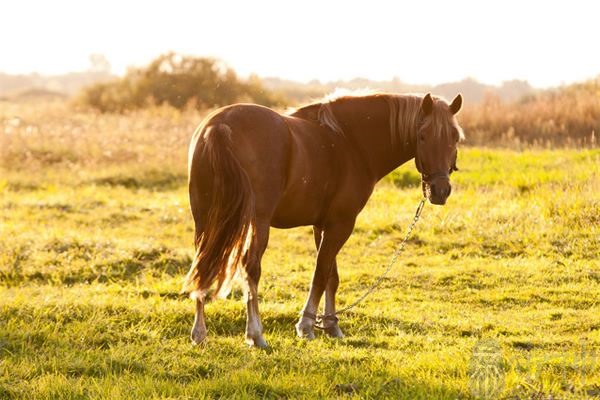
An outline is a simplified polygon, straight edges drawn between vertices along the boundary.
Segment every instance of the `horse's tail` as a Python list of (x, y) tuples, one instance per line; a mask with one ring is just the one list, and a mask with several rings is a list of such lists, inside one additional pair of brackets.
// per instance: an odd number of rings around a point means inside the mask
[(248, 176), (231, 148), (231, 129), (223, 124), (206, 128), (202, 151), (200, 155), (190, 152), (189, 180), (190, 198), (194, 197), (194, 192), (199, 194), (198, 177), (194, 175), (194, 155), (203, 158), (203, 164), (208, 165), (213, 178), (211, 194), (206, 197), (210, 203), (202, 206), (208, 211), (199, 225), (197, 218), (198, 211), (194, 209), (195, 205), (192, 200), (192, 211), (196, 220), (196, 228), (195, 239), (196, 253), (183, 287), (183, 292), (191, 292), (194, 297), (203, 299), (213, 283), (217, 281), (215, 295), (225, 295), (230, 292), (232, 281), (240, 263), (250, 249), (255, 234), (255, 197)]

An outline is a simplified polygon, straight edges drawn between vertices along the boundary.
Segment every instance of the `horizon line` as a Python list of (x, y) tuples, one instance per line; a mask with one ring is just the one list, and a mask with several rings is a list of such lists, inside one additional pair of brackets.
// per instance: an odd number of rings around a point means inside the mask
[[(481, 80), (471, 75), (465, 75), (462, 79), (427, 83), (419, 82), (412, 82), (403, 80), (398, 76), (393, 76), (387, 79), (383, 79), (371, 78), (363, 76), (357, 76), (350, 78), (326, 79), (315, 78), (303, 79), (299, 79), (282, 76), (276, 76), (271, 74), (263, 75), (254, 72), (248, 73), (240, 73), (230, 66), (237, 76), (243, 79), (247, 79), (252, 76), (257, 76), (260, 80), (277, 79), (303, 85), (308, 85), (312, 83), (324, 85), (364, 80), (377, 83), (388, 83), (396, 81), (401, 84), (412, 86), (433, 87), (470, 81), (488, 86), (501, 87), (506, 83), (515, 82), (519, 82), (526, 83), (534, 89), (547, 89), (564, 87), (573, 84), (582, 83), (600, 78), (600, 73), (581, 80), (563, 80), (556, 84), (536, 86), (527, 79), (517, 78), (504, 79), (497, 83)], [(96, 72), (90, 69), (84, 69), (59, 72), (43, 72), (37, 71), (17, 72), (0, 70), (0, 75), (15, 76), (37, 76), (47, 78), (66, 76), (72, 74), (91, 74)], [(129, 69), (138, 68), (144, 68), (137, 66), (131, 66), (124, 72), (106, 71), (106, 73), (116, 78), (120, 78), (124, 77)]]

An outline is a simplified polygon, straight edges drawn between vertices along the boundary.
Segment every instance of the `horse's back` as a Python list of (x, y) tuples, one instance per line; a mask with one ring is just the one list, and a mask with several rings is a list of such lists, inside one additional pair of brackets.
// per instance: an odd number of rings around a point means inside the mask
[(277, 157), (279, 153), (284, 152), (288, 144), (287, 127), (280, 114), (266, 107), (254, 104), (245, 104), (241, 103), (223, 107), (213, 112), (202, 122), (195, 135), (201, 138), (209, 127), (221, 126), (228, 136), (231, 142), (232, 149), (243, 163), (246, 158), (250, 162), (255, 162), (257, 158), (267, 155)]

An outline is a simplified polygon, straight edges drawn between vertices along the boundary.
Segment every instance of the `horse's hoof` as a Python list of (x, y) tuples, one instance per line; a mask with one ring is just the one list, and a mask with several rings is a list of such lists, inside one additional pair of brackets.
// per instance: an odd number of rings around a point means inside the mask
[(262, 349), (267, 349), (269, 346), (267, 342), (265, 340), (261, 335), (253, 337), (246, 336), (246, 342), (250, 347), (254, 347)]
[(301, 323), (303, 322), (300, 322), (295, 325), (297, 336), (301, 338), (310, 340), (315, 339), (314, 329), (312, 324), (310, 325), (305, 325)]
[(192, 342), (194, 345), (198, 345), (204, 342), (205, 342), (207, 336), (207, 332), (202, 330), (192, 330), (191, 334), (191, 338)]
[(336, 324), (329, 327), (324, 327), (324, 331), (329, 337), (334, 338), (340, 338), (338, 339), (344, 338), (344, 336), (338, 324)]

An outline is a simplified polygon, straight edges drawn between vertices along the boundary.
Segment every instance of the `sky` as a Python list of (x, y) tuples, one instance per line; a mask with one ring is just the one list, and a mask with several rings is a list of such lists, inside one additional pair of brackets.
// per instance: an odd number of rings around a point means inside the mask
[(188, 55), (216, 57), (224, 61), (241, 75), (275, 76), (301, 81), (316, 79), (327, 81), (361, 77), (377, 80), (388, 80), (395, 77), (408, 84), (435, 84), (460, 80), (470, 77), (491, 85), (514, 79), (526, 80), (536, 87), (548, 87), (594, 78), (600, 74), (600, 2), (591, 1), (466, 1), (462, 0), (360, 1), (205, 1), (62, 0), (44, 1), (19, 0), (3, 2), (0, 6), (0, 72), (53, 74), (87, 70), (90, 54), (99, 53), (108, 57), (114, 73), (123, 74), (129, 66), (143, 66), (162, 53), (173, 51)]

